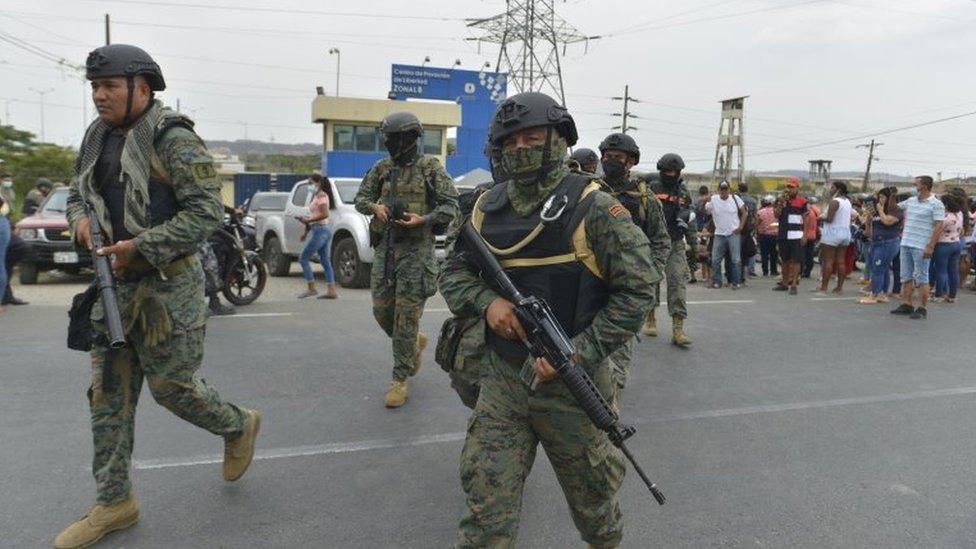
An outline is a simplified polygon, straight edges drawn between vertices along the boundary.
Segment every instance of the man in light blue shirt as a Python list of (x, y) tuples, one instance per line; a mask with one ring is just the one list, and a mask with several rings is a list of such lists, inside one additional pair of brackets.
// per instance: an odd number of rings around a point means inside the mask
[[(932, 194), (933, 180), (930, 176), (915, 177), (914, 185), (918, 192), (917, 196), (908, 199), (899, 203), (899, 207), (905, 211), (905, 224), (901, 241), (900, 260), (903, 303), (890, 312), (894, 314), (907, 315), (914, 319), (925, 319), (927, 315), (927, 306), (929, 294), (928, 276), (930, 263), (936, 243), (940, 235), (945, 215), (945, 208), (941, 201)], [(921, 307), (913, 308), (913, 293), (917, 286), (919, 293)]]

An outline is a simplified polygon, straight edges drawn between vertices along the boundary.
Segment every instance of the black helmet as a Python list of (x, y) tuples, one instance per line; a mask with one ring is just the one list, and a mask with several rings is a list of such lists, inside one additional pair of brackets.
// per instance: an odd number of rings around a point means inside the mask
[(128, 78), (140, 75), (146, 78), (152, 91), (165, 91), (166, 85), (160, 68), (147, 52), (135, 46), (123, 44), (111, 44), (97, 48), (89, 53), (86, 63), (86, 79), (91, 80), (100, 78), (124, 76)]
[(608, 150), (620, 150), (634, 157), (634, 163), (638, 164), (640, 160), (640, 150), (635, 140), (627, 134), (621, 133), (614, 133), (609, 135), (600, 143), (599, 148), (601, 154)]
[(54, 186), (51, 180), (45, 177), (40, 177), (36, 180), (35, 187), (39, 189), (44, 188), (50, 189)]
[(396, 133), (402, 133), (411, 131), (415, 132), (418, 136), (423, 134), (423, 128), (418, 118), (413, 113), (403, 111), (390, 114), (383, 119), (380, 125), (380, 131), (385, 135)]
[(675, 171), (679, 172), (684, 169), (685, 164), (680, 155), (673, 153), (667, 153), (660, 158), (657, 164), (657, 169), (662, 172), (667, 171)]
[(552, 126), (564, 138), (570, 147), (577, 142), (578, 135), (575, 123), (566, 108), (547, 95), (539, 92), (524, 92), (508, 98), (499, 105), (492, 118), (489, 134), (493, 143), (500, 144), (511, 134), (524, 129), (541, 126)]
[(584, 148), (580, 148), (575, 150), (570, 157), (571, 160), (575, 160), (580, 166), (595, 165), (599, 164), (599, 157), (592, 149)]

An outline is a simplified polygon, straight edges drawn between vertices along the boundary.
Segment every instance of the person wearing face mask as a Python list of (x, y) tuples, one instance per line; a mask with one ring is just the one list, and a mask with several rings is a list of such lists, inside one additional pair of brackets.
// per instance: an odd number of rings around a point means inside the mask
[[(137, 401), (145, 379), (153, 399), (182, 419), (224, 439), (223, 479), (236, 482), (250, 466), (260, 423), (259, 413), (228, 402), (199, 376), (204, 348), (206, 313), (202, 269), (194, 252), (221, 222), (220, 181), (204, 142), (193, 130), (193, 121), (163, 105), (154, 94), (167, 88), (160, 68), (145, 51), (132, 45), (112, 44), (91, 51), (85, 65), (98, 115), (84, 134), (67, 200), (66, 216), (76, 242), (97, 254), (110, 258), (126, 340), (122, 349), (108, 347), (104, 306), (100, 297), (92, 302), (79, 295), (72, 313), (83, 316), (88, 302), (93, 338), (77, 347), (90, 347), (91, 380), (87, 390), (94, 447), (92, 468), (97, 492), (96, 505), (56, 537), (54, 547), (64, 549), (90, 546), (110, 532), (130, 527), (139, 520), (139, 504), (133, 492), (129, 474)], [(104, 247), (93, 249), (92, 224), (85, 205), (90, 205), (105, 238)]]
[(572, 153), (568, 162), (571, 171), (576, 173), (591, 174), (596, 174), (598, 165), (600, 163), (600, 159), (596, 153), (592, 149), (584, 148), (579, 148)]
[(8, 209), (12, 211), (16, 196), (16, 191), (15, 191), (12, 178), (8, 175), (3, 175), (0, 184), (0, 199), (3, 199)]
[[(640, 161), (640, 150), (634, 138), (622, 133), (614, 133), (606, 137), (600, 144), (601, 164), (604, 172), (603, 183), (603, 190), (618, 200), (629, 212), (633, 221), (644, 233), (651, 245), (652, 260), (658, 272), (663, 273), (671, 250), (671, 244), (664, 221), (664, 217), (660, 202), (649, 190), (646, 178), (638, 174), (632, 174), (632, 168)], [(633, 340), (611, 355), (611, 362), (614, 368), (615, 380), (619, 391), (625, 387), (636, 336)], [(652, 333), (645, 324), (643, 334), (656, 337), (656, 327), (651, 323)]]
[[(681, 157), (673, 153), (662, 155), (657, 164), (658, 176), (650, 182), (650, 190), (661, 203), (668, 234), (670, 238), (670, 252), (667, 259), (667, 265), (664, 271), (667, 284), (667, 300), (668, 312), (672, 319), (672, 344), (684, 348), (689, 347), (693, 340), (684, 332), (684, 320), (687, 316), (686, 293), (686, 284), (690, 273), (685, 252), (686, 237), (690, 230), (692, 198), (681, 177), (681, 172), (685, 165)], [(647, 317), (644, 334), (648, 333), (648, 325), (654, 326), (656, 332), (654, 308)], [(660, 296), (660, 283), (655, 286), (655, 295)], [(655, 303), (660, 303), (659, 296)]]
[[(457, 216), (457, 194), (453, 181), (435, 157), (423, 155), (421, 147), (423, 128), (417, 117), (408, 112), (397, 112), (385, 117), (380, 126), (385, 146), (390, 156), (379, 161), (366, 173), (354, 201), (357, 211), (365, 215), (373, 215), (369, 230), (375, 235), (385, 235), (388, 223), (392, 223), (394, 246), (388, 251), (383, 237), (377, 238), (371, 274), (373, 314), (379, 325), (392, 340), (393, 358), (392, 382), (384, 397), (387, 408), (396, 408), (405, 404), (409, 391), (408, 378), (417, 374), (421, 364), (421, 354), (427, 343), (427, 336), (419, 331), (419, 322), (426, 299), (436, 293), (437, 265), (434, 255), (434, 238)], [(400, 219), (392, 219), (392, 212), (401, 210), (405, 213)], [(392, 272), (387, 276), (388, 253)]]
[[(651, 260), (650, 245), (622, 204), (601, 190), (594, 178), (570, 173), (565, 164), (567, 148), (577, 141), (576, 125), (567, 110), (546, 94), (526, 91), (501, 102), (491, 121), (491, 138), (502, 146), (501, 161), (508, 178), (481, 195), (471, 214), (471, 226), (478, 231), (520, 291), (546, 300), (577, 348), (579, 363), (588, 371), (601, 392), (616, 401), (609, 355), (633, 338), (653, 300), (651, 284), (661, 277)], [(485, 353), (478, 366), (482, 373), (480, 392), (467, 432), (459, 467), (467, 505), (458, 529), (455, 548), (515, 546), (524, 485), (540, 442), (553, 466), (583, 541), (596, 548), (618, 547), (622, 537), (622, 515), (617, 496), (625, 473), (623, 456), (591, 422), (546, 359), (531, 359), (523, 343), (524, 331), (509, 301), (501, 297), (497, 287), (479, 277), (480, 269), (467, 251), (470, 244), (461, 236), (448, 254), (439, 288), (453, 314), (483, 316), (487, 325)], [(526, 379), (534, 376), (540, 382), (533, 391)]]

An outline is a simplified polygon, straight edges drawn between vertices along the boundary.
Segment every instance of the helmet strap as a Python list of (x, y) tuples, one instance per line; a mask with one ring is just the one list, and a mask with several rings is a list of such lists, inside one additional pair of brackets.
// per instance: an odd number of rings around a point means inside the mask
[(553, 126), (549, 125), (546, 129), (546, 137), (545, 144), (543, 148), (543, 154), (540, 166), (537, 171), (535, 184), (539, 185), (544, 182), (549, 171), (548, 165), (551, 157), (552, 147), (552, 142)]
[(134, 89), (134, 76), (130, 74), (126, 76), (127, 95), (126, 102), (126, 111), (121, 123), (122, 128), (128, 126), (131, 121)]

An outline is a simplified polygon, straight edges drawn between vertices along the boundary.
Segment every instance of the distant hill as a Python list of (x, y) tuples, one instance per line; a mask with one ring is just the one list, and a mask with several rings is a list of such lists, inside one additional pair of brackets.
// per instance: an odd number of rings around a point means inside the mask
[[(780, 175), (788, 177), (797, 177), (806, 180), (809, 176), (809, 170), (780, 170), (768, 171), (764, 170), (760, 172), (765, 175)], [(908, 182), (913, 181), (911, 177), (906, 176), (872, 172), (871, 179), (876, 180), (887, 181), (895, 183), (900, 182)], [(831, 174), (833, 177), (845, 179), (850, 178), (863, 178), (864, 171), (838, 171)]]
[(233, 141), (219, 140), (206, 140), (208, 149), (223, 149), (234, 155), (242, 156), (246, 154), (258, 154), (266, 156), (270, 154), (291, 155), (297, 156), (315, 154), (320, 154), (323, 150), (321, 144), (311, 143), (290, 144), (286, 143), (276, 143), (254, 140), (237, 140)]

